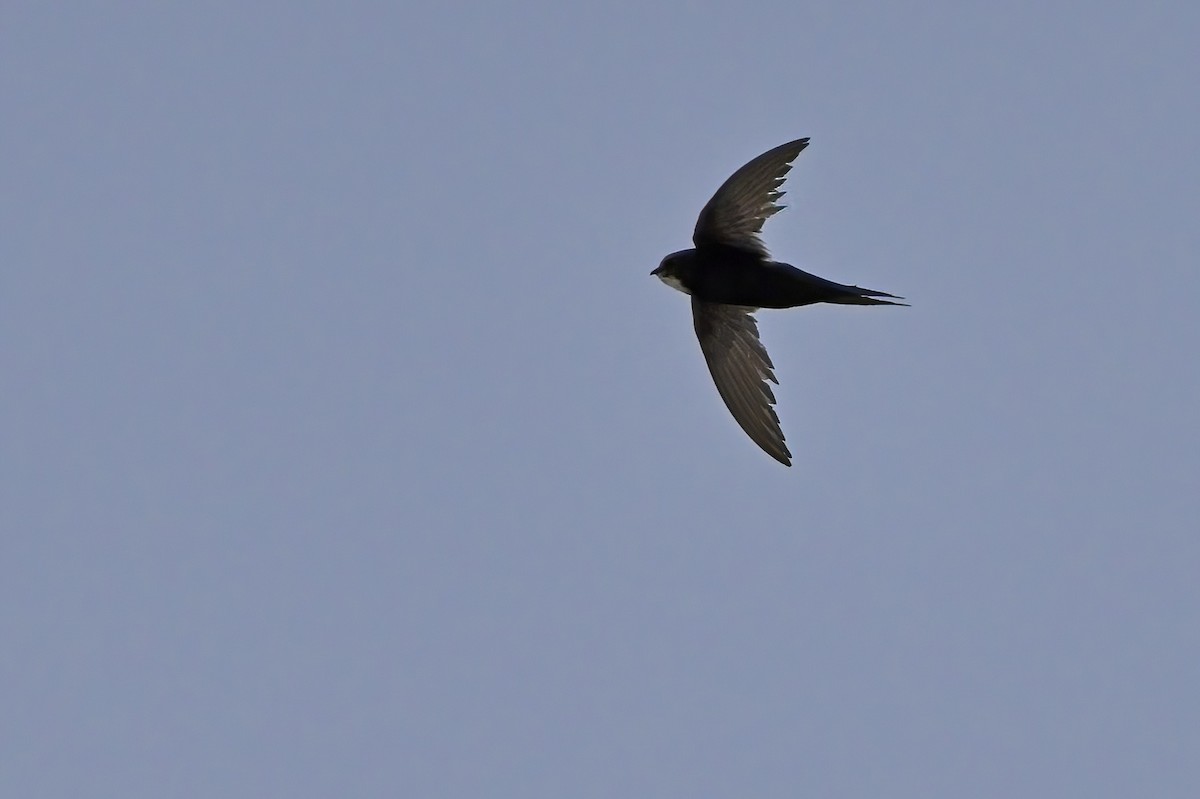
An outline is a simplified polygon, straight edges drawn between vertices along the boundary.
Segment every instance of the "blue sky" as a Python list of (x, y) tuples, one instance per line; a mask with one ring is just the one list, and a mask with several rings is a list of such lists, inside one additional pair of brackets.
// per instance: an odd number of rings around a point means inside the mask
[[(827, 797), (1195, 796), (1200, 787), (1200, 594), (1200, 399), (1197, 153), (1200, 11), (1184, 3), (843, 4), (264, 3), (8, 3), (0, 40), (4, 116), (0, 549), (0, 793), (6, 796)], [(694, 338), (687, 301), (648, 275), (665, 253), (687, 246), (697, 212), (724, 178), (753, 155), (800, 135), (813, 137), (788, 179), (787, 208), (764, 229), (773, 254), (823, 277), (905, 295), (912, 308), (819, 307), (758, 314), (780, 380), (778, 409), (796, 464), (783, 469), (747, 440), (720, 403)]]

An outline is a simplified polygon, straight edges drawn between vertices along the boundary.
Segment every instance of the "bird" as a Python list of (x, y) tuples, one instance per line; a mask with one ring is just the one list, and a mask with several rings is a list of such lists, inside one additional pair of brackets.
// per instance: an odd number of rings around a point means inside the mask
[(837, 283), (809, 273), (787, 263), (772, 260), (759, 235), (766, 220), (786, 207), (777, 203), (786, 193), (780, 189), (797, 156), (810, 144), (808, 137), (787, 142), (754, 158), (731, 175), (701, 210), (693, 234), (693, 247), (668, 254), (651, 273), (667, 285), (690, 296), (695, 333), (716, 388), (731, 414), (750, 439), (775, 460), (790, 468), (793, 462), (774, 407), (776, 399), (768, 382), (778, 384), (773, 364), (761, 341), (754, 312), (761, 308), (784, 309), (819, 303), (854, 305), (908, 305), (898, 295)]

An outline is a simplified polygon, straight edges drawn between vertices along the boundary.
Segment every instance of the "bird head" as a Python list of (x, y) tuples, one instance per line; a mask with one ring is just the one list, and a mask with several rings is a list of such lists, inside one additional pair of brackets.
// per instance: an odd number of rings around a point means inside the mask
[(657, 277), (667, 285), (686, 294), (691, 293), (685, 284), (685, 274), (689, 271), (690, 257), (693, 251), (686, 250), (673, 253), (665, 257), (651, 274)]

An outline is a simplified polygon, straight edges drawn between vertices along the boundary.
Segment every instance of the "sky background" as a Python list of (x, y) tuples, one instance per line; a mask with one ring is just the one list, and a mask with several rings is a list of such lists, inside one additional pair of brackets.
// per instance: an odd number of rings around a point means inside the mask
[[(546, 3), (6, 3), (0, 15), (0, 212), (0, 796), (33, 797), (1188, 797), (1200, 796), (1200, 264), (1200, 6), (1190, 3)], [(787, 470), (753, 446), (722, 407), (694, 338), (687, 300), (648, 275), (665, 253), (687, 247), (697, 212), (730, 172), (760, 152), (801, 135), (813, 138), (789, 177), (788, 209), (767, 223), (764, 240), (776, 256), (828, 278), (904, 295), (912, 308), (818, 307), (758, 314), (780, 381), (778, 409), (796, 464)]]

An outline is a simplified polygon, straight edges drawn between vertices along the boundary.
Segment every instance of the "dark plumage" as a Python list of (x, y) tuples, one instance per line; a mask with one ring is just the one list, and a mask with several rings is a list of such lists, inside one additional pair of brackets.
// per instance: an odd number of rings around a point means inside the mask
[(718, 392), (740, 426), (764, 451), (785, 465), (791, 466), (791, 457), (774, 410), (775, 398), (767, 381), (778, 383), (769, 357), (760, 340), (753, 312), (760, 308), (789, 308), (821, 302), (858, 305), (903, 305), (895, 295), (832, 282), (771, 259), (759, 236), (764, 221), (784, 207), (776, 203), (785, 193), (779, 190), (793, 161), (808, 144), (808, 137), (781, 145), (753, 159), (727, 179), (700, 213), (693, 235), (694, 248), (671, 253), (652, 273), (669, 285), (691, 296), (695, 330)]

